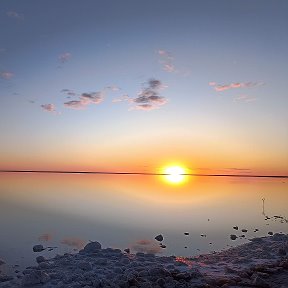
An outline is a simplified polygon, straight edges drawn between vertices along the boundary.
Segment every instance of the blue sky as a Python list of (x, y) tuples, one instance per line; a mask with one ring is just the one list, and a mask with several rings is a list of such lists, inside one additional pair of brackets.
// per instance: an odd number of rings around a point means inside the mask
[(288, 5), (287, 1), (128, 1), (33, 1), (10, 1), (1, 0), (0, 7), (0, 125), (2, 137), (0, 148), (1, 167), (40, 168), (58, 168), (65, 167), (97, 169), (108, 167), (155, 170), (165, 162), (174, 161), (184, 162), (193, 169), (204, 167), (219, 169), (227, 167), (245, 168), (257, 171), (287, 172), (288, 158), (287, 67), (286, 63), (288, 47)]

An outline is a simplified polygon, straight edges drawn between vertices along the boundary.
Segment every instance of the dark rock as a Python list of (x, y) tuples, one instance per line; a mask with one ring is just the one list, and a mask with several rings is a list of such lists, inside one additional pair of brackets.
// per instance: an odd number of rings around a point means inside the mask
[(279, 248), (278, 251), (278, 255), (283, 256), (285, 256), (287, 254), (285, 249), (281, 248)]
[(238, 230), (240, 228), (237, 226), (233, 226), (233, 229)]
[(259, 276), (256, 276), (252, 281), (252, 285), (256, 286), (257, 287), (265, 288), (269, 288), (270, 286), (268, 282)]
[(238, 238), (235, 234), (231, 234), (230, 237), (231, 240), (236, 240)]
[(274, 233), (270, 231), (269, 230), (268, 235), (271, 235), (271, 237)]
[(33, 252), (41, 252), (46, 249), (43, 247), (44, 246), (40, 244), (38, 245), (33, 246)]
[(13, 278), (12, 276), (4, 275), (2, 276), (0, 276), (0, 284), (2, 282), (6, 282), (14, 279)]
[(156, 236), (155, 239), (160, 242), (163, 241), (164, 238), (163, 235), (160, 234)]
[(245, 229), (240, 230), (244, 233), (249, 232), (247, 231), (249, 230)]
[(128, 248), (127, 248), (123, 250), (125, 251), (124, 252), (128, 253), (129, 254), (130, 253), (130, 249)]
[(184, 232), (184, 235), (188, 236), (189, 234), (189, 232)]
[(86, 245), (83, 249), (84, 253), (94, 253), (99, 252), (99, 249), (100, 251), (102, 247), (100, 243), (96, 241), (92, 242), (91, 242)]
[(38, 264), (42, 262), (45, 262), (46, 261), (45, 257), (41, 256), (37, 256), (39, 257), (36, 257), (36, 261)]

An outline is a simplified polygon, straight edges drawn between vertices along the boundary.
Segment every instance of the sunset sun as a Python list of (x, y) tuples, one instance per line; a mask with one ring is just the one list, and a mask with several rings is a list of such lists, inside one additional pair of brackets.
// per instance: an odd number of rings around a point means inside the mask
[(182, 183), (185, 179), (186, 176), (183, 174), (185, 174), (185, 170), (183, 167), (177, 166), (170, 166), (164, 169), (165, 179), (170, 183), (177, 184)]

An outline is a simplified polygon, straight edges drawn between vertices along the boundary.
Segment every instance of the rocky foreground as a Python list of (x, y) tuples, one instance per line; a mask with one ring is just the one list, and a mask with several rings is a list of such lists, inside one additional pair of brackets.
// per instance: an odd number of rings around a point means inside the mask
[(233, 288), (240, 287), (255, 287), (288, 288), (288, 235), (276, 234), (270, 237), (254, 238), (248, 243), (240, 246), (216, 253), (189, 258), (175, 257), (176, 256), (162, 257), (143, 253), (131, 254), (123, 252), (119, 249), (106, 248), (102, 249), (101, 244), (97, 242), (88, 243), (78, 254), (67, 254), (50, 259), (46, 259), (42, 256), (37, 256), (38, 267), (27, 267), (20, 275), (13, 277), (0, 275), (0, 288), (23, 287), (63, 288), (67, 287), (71, 288), (108, 287), (134, 287), (148, 288), (153, 287), (157, 288), (162, 287), (229, 287)]

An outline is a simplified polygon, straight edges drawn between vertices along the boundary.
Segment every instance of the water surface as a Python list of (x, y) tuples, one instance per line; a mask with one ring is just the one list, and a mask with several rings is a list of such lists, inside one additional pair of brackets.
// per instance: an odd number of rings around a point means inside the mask
[[(90, 240), (97, 240), (105, 247), (113, 247), (123, 249), (130, 247), (133, 252), (145, 251), (168, 255), (190, 256), (222, 249), (230, 245), (236, 245), (246, 242), (248, 238), (267, 235), (269, 231), (288, 233), (288, 224), (285, 220), (288, 216), (287, 204), (288, 200), (288, 180), (278, 179), (257, 179), (222, 177), (187, 177), (183, 185), (171, 185), (161, 176), (113, 175), (76, 175), (0, 173), (0, 257), (10, 264), (31, 265), (36, 255), (32, 251), (32, 246), (36, 244), (59, 247), (51, 251), (44, 251), (42, 254), (48, 257), (63, 253), (76, 251)], [(161, 248), (154, 237), (163, 233), (165, 249)], [(239, 238), (235, 241), (230, 240), (230, 234), (246, 235), (246, 238)], [(237, 232), (232, 227), (236, 225), (240, 228)], [(248, 233), (242, 233), (240, 229), (247, 229)], [(186, 231), (190, 235), (183, 235)], [(254, 232), (257, 227), (258, 232)]]

